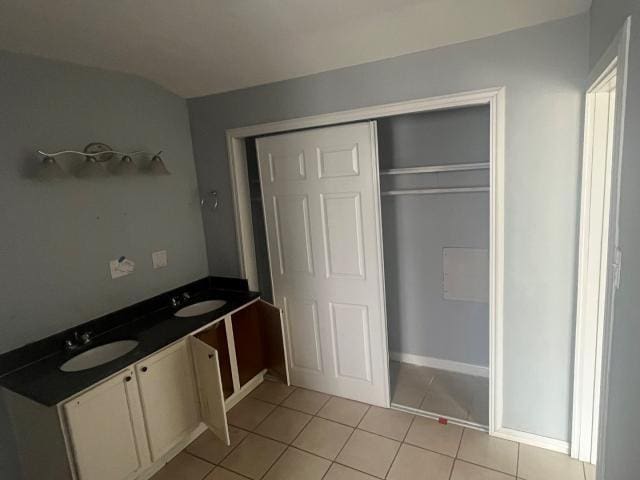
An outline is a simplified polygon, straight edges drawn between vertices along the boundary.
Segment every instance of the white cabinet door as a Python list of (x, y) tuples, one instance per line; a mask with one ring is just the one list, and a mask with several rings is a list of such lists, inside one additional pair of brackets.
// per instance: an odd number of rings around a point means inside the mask
[(374, 121), (271, 136), (256, 140), (275, 302), (284, 313), (289, 349), (289, 370), (293, 384), (380, 405), (386, 405), (388, 368), (383, 295), (382, 254), (376, 134)]
[(149, 464), (149, 455), (146, 440), (136, 381), (132, 370), (127, 370), (80, 396), (66, 403), (63, 408), (66, 420), (67, 430), (73, 453), (78, 480), (122, 480), (135, 478), (141, 470)]
[(196, 337), (190, 337), (191, 347), (199, 394), (201, 419), (215, 435), (228, 445), (230, 444), (224, 397), (221, 378), (218, 353), (214, 348)]
[(156, 461), (190, 433), (199, 423), (199, 406), (196, 394), (192, 365), (187, 342), (182, 341), (161, 351), (136, 365), (136, 371), (145, 423), (151, 454), (152, 461)]

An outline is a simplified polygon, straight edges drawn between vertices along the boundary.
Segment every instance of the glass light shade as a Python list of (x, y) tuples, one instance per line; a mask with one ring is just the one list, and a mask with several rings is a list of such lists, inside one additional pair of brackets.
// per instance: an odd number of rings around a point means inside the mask
[(47, 157), (44, 157), (40, 165), (36, 174), (37, 178), (44, 181), (60, 179), (66, 177), (66, 174), (53, 157)]
[(170, 175), (170, 173), (159, 155), (154, 155), (149, 165), (149, 172), (154, 175)]
[(114, 174), (119, 175), (126, 176), (136, 174), (138, 170), (137, 167), (130, 156), (124, 155), (120, 161), (114, 169)]
[(95, 158), (87, 156), (85, 161), (83, 163), (78, 169), (76, 175), (81, 178), (99, 178), (104, 177), (109, 175), (105, 168), (96, 161)]

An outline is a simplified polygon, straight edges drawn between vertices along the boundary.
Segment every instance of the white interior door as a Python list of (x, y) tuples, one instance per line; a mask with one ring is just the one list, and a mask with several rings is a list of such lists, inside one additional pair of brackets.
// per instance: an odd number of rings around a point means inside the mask
[(289, 349), (288, 363), (293, 384), (379, 405), (387, 405), (388, 371), (385, 318), (384, 313), (381, 231), (376, 134), (374, 121), (277, 135), (258, 139), (257, 146), (275, 304), (284, 311), (287, 341)]

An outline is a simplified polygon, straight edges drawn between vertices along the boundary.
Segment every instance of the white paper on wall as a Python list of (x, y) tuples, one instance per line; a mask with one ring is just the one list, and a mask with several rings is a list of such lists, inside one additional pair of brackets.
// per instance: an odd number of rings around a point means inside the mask
[(443, 299), (489, 303), (489, 254), (487, 249), (463, 248), (453, 248), (445, 247), (443, 251)]

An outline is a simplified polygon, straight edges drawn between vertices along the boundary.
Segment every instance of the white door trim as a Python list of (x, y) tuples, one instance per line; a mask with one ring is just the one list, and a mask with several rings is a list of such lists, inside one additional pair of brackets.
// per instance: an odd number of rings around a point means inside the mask
[[(503, 394), (503, 298), (504, 244), (504, 180), (505, 158), (505, 106), (506, 96), (504, 87), (493, 88), (381, 105), (231, 129), (226, 131), (239, 255), (242, 275), (248, 279), (250, 288), (258, 289), (254, 242), (244, 140), (249, 137), (307, 128), (319, 127), (397, 115), (476, 105), (489, 105), (490, 109), (490, 300), (490, 401), (489, 428), (491, 435), (504, 430), (502, 424)], [(388, 378), (387, 379), (387, 406), (390, 405)], [(384, 305), (384, 285), (381, 285), (381, 297)], [(388, 346), (385, 338), (384, 353), (388, 356)]]
[[(617, 56), (589, 88), (585, 96), (585, 112), (583, 149), (579, 244), (579, 260), (576, 305), (576, 324), (575, 335), (573, 403), (571, 445), (571, 456), (595, 464), (594, 440), (598, 427), (595, 417), (599, 409), (597, 396), (600, 390), (600, 372), (602, 345), (603, 308), (606, 296), (608, 269), (608, 228), (610, 221), (611, 172), (612, 158), (607, 159), (613, 118), (610, 114), (612, 105), (609, 92), (613, 89), (617, 70)], [(608, 137), (603, 145), (603, 135)]]
[[(620, 268), (617, 256), (619, 242), (619, 227), (620, 180), (622, 159), (627, 82), (627, 72), (631, 18), (628, 17), (616, 37), (590, 74), (585, 109), (587, 119), (594, 92), (615, 72), (616, 80), (616, 88), (611, 177), (609, 221), (607, 253), (608, 260), (606, 290), (604, 294), (604, 309), (602, 331), (602, 347), (600, 373), (600, 398), (594, 402), (599, 415), (597, 446), (597, 459), (603, 459), (606, 428), (612, 330), (614, 321), (613, 314), (616, 286), (615, 281)], [(594, 365), (596, 352), (590, 351), (581, 341), (584, 321), (580, 308), (584, 292), (582, 286), (584, 272), (579, 271), (576, 319), (576, 332), (571, 450), (571, 457), (580, 458), (580, 443), (593, 439), (589, 424), (584, 422), (584, 405), (589, 403), (584, 394), (584, 378), (586, 365)], [(604, 461), (598, 461), (597, 478), (606, 478)], [(580, 256), (585, 240), (581, 226), (580, 239)], [(585, 132), (585, 163), (589, 151)], [(592, 376), (599, 374), (596, 368)], [(583, 182), (583, 196), (585, 193), (585, 186)], [(583, 209), (581, 219), (586, 214)]]

